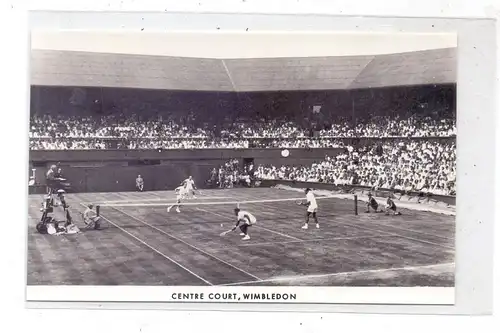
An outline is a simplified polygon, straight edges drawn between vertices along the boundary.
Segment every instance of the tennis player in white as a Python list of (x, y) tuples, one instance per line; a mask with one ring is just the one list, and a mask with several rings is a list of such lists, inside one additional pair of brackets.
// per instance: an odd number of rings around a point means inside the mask
[(303, 205), (307, 207), (306, 214), (306, 220), (304, 225), (301, 229), (308, 229), (309, 221), (311, 214), (316, 224), (316, 228), (319, 228), (319, 224), (317, 216), (318, 205), (315, 197), (311, 189), (307, 188), (305, 191), (306, 195), (306, 202), (302, 202), (298, 204)]
[(187, 191), (185, 187), (183, 186), (179, 186), (174, 190), (176, 194), (176, 204), (172, 205), (167, 208), (167, 212), (171, 212), (169, 211), (174, 207), (176, 207), (176, 212), (179, 213), (180, 213), (180, 205), (182, 201), (186, 196), (187, 195)]
[(196, 198), (195, 193), (196, 192), (194, 192), (196, 188), (195, 183), (191, 175), (190, 177), (183, 182), (187, 193), (186, 194), (193, 198)]
[(242, 210), (238, 207), (234, 209), (235, 215), (237, 216), (237, 220), (235, 226), (231, 229), (227, 231), (222, 233), (221, 236), (223, 236), (230, 232), (234, 231), (239, 225), (239, 227), (241, 231), (240, 236), (245, 236), (241, 239), (244, 240), (249, 240), (250, 238), (249, 234), (248, 233), (248, 227), (254, 225), (257, 221), (256, 217), (252, 214), (246, 211)]

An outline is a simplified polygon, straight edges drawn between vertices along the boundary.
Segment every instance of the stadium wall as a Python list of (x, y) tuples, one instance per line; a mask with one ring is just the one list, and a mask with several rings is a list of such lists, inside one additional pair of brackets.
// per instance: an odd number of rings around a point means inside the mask
[(35, 169), (35, 186), (30, 189), (31, 193), (43, 193), (45, 184), (45, 173), (52, 164), (59, 164), (62, 170), (63, 177), (71, 183), (71, 192), (108, 192), (135, 191), (135, 178), (140, 174), (145, 179), (145, 190), (150, 191), (172, 189), (178, 186), (179, 182), (191, 175), (196, 181), (199, 187), (203, 187), (209, 176), (212, 169), (218, 167), (231, 159), (238, 159), (242, 164), (246, 158), (252, 160), (256, 165), (263, 164), (284, 165), (282, 164), (309, 165), (315, 161), (321, 161), (326, 155), (334, 156), (343, 150), (335, 148), (329, 149), (289, 149), (290, 155), (286, 158), (281, 155), (281, 149), (214, 149), (192, 150), (108, 150), (68, 151), (30, 151), (30, 166), (29, 175)]

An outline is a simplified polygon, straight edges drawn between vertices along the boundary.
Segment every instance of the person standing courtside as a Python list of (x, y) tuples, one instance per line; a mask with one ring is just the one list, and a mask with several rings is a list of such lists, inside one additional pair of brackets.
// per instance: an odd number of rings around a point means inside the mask
[(140, 176), (142, 175), (138, 175), (136, 179), (136, 187), (138, 191), (142, 192), (144, 187), (144, 181), (142, 177)]
[(56, 174), (57, 166), (55, 165), (51, 165), (51, 166), (47, 172), (46, 174), (46, 178), (47, 194), (51, 195), (53, 192), (57, 190), (56, 187)]

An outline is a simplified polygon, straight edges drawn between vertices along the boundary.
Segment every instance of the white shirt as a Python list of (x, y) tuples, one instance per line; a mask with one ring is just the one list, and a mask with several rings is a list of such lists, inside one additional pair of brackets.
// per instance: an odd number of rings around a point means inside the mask
[(256, 223), (256, 217), (252, 214), (246, 211), (240, 211), (238, 214), (238, 221), (242, 221), (241, 220), (248, 222), (249, 224), (253, 224)]
[(189, 178), (185, 180), (185, 184), (186, 188), (193, 188), (194, 186), (194, 181), (193, 179), (189, 179)]
[(306, 196), (306, 199), (309, 204), (309, 208), (314, 208), (312, 209), (318, 208), (316, 200), (314, 195), (312, 191), (309, 191)]
[(187, 192), (185, 188), (182, 186), (180, 186), (176, 188), (175, 191), (177, 195), (177, 197), (180, 197), (178, 198), (185, 196)]
[(89, 208), (87, 208), (84, 213), (84, 218), (87, 219), (91, 219), (97, 216), (96, 212), (93, 210)]

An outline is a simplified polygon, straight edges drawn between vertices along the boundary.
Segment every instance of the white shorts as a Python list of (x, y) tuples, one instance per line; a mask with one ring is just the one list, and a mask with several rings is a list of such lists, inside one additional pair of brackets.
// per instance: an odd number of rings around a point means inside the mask
[(317, 211), (317, 207), (308, 207), (307, 210), (307, 212), (312, 213), (316, 213)]
[(181, 201), (184, 197), (183, 195), (177, 195), (177, 201)]
[(90, 223), (94, 222), (94, 223), (99, 221), (100, 220), (100, 216), (95, 216), (91, 217), (87, 217), (85, 221), (86, 223)]

